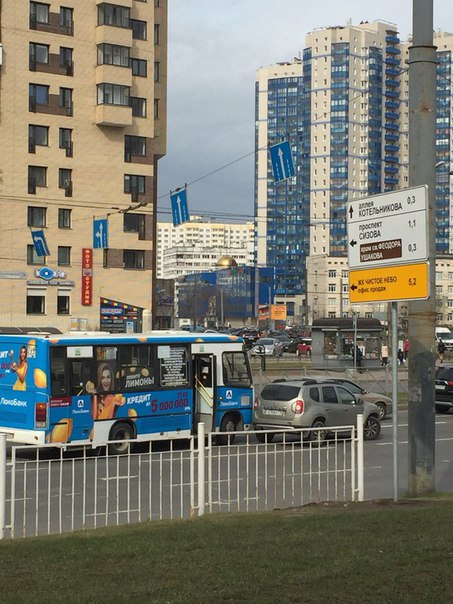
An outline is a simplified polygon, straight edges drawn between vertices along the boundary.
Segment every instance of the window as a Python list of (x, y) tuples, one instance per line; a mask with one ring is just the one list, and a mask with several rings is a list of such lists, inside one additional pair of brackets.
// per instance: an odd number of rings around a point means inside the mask
[(146, 157), (146, 137), (125, 135), (125, 161), (131, 161), (132, 156)]
[(71, 209), (63, 208), (59, 208), (58, 213), (58, 228), (66, 229), (70, 229), (71, 227), (72, 211)]
[(27, 212), (27, 226), (32, 227), (46, 227), (46, 207), (35, 207), (29, 206)]
[(160, 43), (160, 24), (154, 24), (154, 43), (155, 45), (159, 45)]
[(145, 194), (145, 176), (132, 175), (126, 174), (124, 177), (124, 192), (130, 194), (135, 192), (137, 194)]
[(145, 218), (145, 214), (138, 214), (130, 213), (126, 212), (123, 216), (124, 216), (123, 227), (124, 232), (140, 233), (144, 232)]
[(49, 105), (49, 86), (36, 84), (29, 84), (29, 101), (30, 109), (33, 109), (35, 105)]
[(44, 3), (36, 2), (30, 2), (30, 17), (31, 23), (42, 23), (46, 24), (49, 23), (49, 5)]
[(26, 309), (26, 314), (45, 314), (46, 290), (43, 288), (27, 288)]
[(146, 117), (146, 99), (144, 98), (134, 97), (130, 97), (130, 105), (132, 108), (132, 115), (135, 117)]
[(61, 266), (70, 266), (71, 262), (71, 247), (67, 246), (58, 246), (57, 255), (58, 253), (58, 265)]
[(29, 125), (29, 152), (35, 153), (35, 146), (48, 146), (48, 136), (49, 128), (46, 126), (33, 125)]
[(72, 169), (60, 168), (59, 171), (59, 188), (65, 189), (66, 188), (70, 186), (72, 181)]
[(159, 82), (160, 80), (160, 62), (156, 61), (154, 63), (154, 82)]
[(29, 43), (29, 60), (30, 68), (32, 69), (36, 68), (36, 64), (49, 64), (49, 46), (44, 44), (33, 43)]
[(159, 99), (154, 99), (154, 119), (158, 119), (159, 117)]
[(125, 7), (107, 3), (103, 3), (98, 6), (98, 25), (107, 25), (128, 28), (130, 27), (130, 9)]
[(97, 89), (97, 104), (106, 104), (126, 106), (130, 106), (129, 96), (130, 92), (130, 88), (126, 86), (105, 83), (103, 84), (98, 84)]
[(73, 185), (72, 180), (72, 169), (60, 168), (59, 171), (59, 188), (65, 190), (65, 197), (72, 197), (72, 189)]
[(59, 103), (60, 107), (63, 107), (67, 109), (68, 114), (72, 114), (72, 96), (73, 90), (69, 88), (60, 87), (59, 94)]
[(60, 47), (60, 66), (68, 68), (68, 67), (72, 67), (73, 61), (73, 50), (72, 48), (64, 47)]
[(72, 32), (73, 24), (73, 10), (72, 8), (64, 7), (60, 7), (60, 26), (68, 30), (68, 32)]
[(330, 386), (329, 386), (322, 387), (323, 402), (326, 403), (337, 403), (338, 401), (337, 396), (335, 390), (335, 388)]
[(145, 268), (144, 263), (145, 259), (143, 250), (123, 250), (123, 262), (124, 268), (129, 269), (134, 269), (139, 270)]
[(27, 244), (27, 265), (41, 265), (41, 266), (46, 264), (46, 257), (44, 256), (38, 256), (36, 252), (35, 247), (33, 244), (29, 244), (28, 246)]
[(119, 351), (120, 361), (120, 369), (118, 373), (121, 377), (118, 387), (120, 391), (142, 390), (149, 386), (157, 384), (158, 377), (157, 366), (157, 362), (155, 356), (156, 350), (154, 346), (146, 345), (128, 345), (120, 347)]
[(337, 274), (335, 269), (329, 269), (328, 274), (329, 278), (336, 278)]
[(36, 193), (36, 187), (47, 187), (47, 168), (39, 166), (28, 166), (28, 191), (32, 194)]
[(163, 346), (164, 350), (161, 354), (159, 345), (157, 355), (159, 362), (159, 366), (160, 386), (164, 388), (167, 387), (173, 388), (178, 387), (186, 387), (189, 383), (189, 358), (188, 351), (186, 347), (170, 344), (169, 347)]
[(59, 131), (59, 148), (66, 150), (66, 156), (72, 157), (73, 153), (72, 134), (72, 129), (60, 128)]
[(251, 379), (247, 364), (246, 358), (243, 352), (230, 352), (222, 354), (223, 380), (225, 386), (238, 386), (249, 387), (251, 384)]
[(132, 35), (133, 39), (147, 40), (147, 25), (146, 21), (142, 21), (133, 19), (130, 19), (130, 26), (132, 29)]
[(98, 48), (98, 65), (105, 64), (115, 65), (120, 66), (129, 67), (129, 48), (125, 46), (116, 45), (110, 44), (99, 44), (97, 48)]
[(130, 66), (132, 70), (132, 74), (137, 76), (146, 77), (147, 75), (147, 61), (142, 59), (130, 58)]

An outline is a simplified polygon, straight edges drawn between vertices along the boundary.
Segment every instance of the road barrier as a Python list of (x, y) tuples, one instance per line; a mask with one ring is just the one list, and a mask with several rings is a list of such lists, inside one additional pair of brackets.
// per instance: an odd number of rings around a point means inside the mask
[(52, 447), (13, 446), (8, 460), (5, 434), (0, 436), (0, 538), (14, 538), (53, 534), (123, 524), (166, 519), (183, 519), (210, 513), (263, 511), (301, 506), (316, 502), (363, 500), (363, 418), (359, 414), (357, 427), (329, 428), (329, 436), (317, 441), (315, 429), (237, 433), (228, 432), (229, 444), (222, 446), (214, 445), (219, 433), (204, 434), (204, 424), (198, 426), (199, 438), (155, 444), (146, 451), (134, 451), (132, 446), (127, 454), (120, 456), (102, 454), (89, 450), (75, 451)]

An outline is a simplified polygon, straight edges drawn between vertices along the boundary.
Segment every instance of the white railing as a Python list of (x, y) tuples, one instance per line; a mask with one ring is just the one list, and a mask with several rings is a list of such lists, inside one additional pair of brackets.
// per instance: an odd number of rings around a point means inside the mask
[(199, 437), (181, 441), (153, 444), (154, 450), (130, 452), (123, 456), (97, 455), (91, 450), (67, 451), (53, 447), (12, 447), (10, 459), (6, 456), (6, 436), (0, 434), (0, 538), (14, 538), (67, 532), (76, 530), (162, 519), (188, 518), (206, 513), (262, 511), (300, 506), (315, 502), (363, 500), (363, 432), (362, 415), (356, 427), (329, 428), (330, 437), (320, 442), (305, 439), (311, 431), (268, 432), (268, 442), (258, 442), (254, 432), (228, 433), (231, 442), (225, 446), (215, 446), (216, 433), (208, 433), (205, 439), (203, 423), (198, 426)]

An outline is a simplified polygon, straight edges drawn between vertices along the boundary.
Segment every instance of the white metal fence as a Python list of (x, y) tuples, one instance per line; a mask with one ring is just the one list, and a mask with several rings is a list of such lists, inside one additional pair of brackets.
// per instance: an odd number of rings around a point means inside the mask
[(204, 426), (199, 424), (199, 438), (156, 445), (162, 450), (135, 451), (122, 456), (96, 455), (91, 451), (67, 451), (44, 447), (12, 447), (10, 458), (6, 451), (6, 436), (0, 434), (0, 538), (14, 538), (67, 532), (82, 529), (162, 519), (186, 518), (207, 513), (260, 511), (300, 506), (315, 502), (363, 500), (363, 436), (362, 415), (356, 428), (328, 428), (332, 435), (323, 442), (305, 441), (299, 432), (278, 433), (272, 442), (259, 443), (254, 432), (234, 434), (234, 441), (225, 446), (215, 446), (216, 433), (204, 435)]

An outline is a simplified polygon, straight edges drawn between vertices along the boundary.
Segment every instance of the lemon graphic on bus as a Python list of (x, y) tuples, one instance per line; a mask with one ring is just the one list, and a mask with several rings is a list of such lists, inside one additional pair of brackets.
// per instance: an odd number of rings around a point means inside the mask
[(35, 368), (34, 371), (33, 375), (35, 386), (40, 389), (45, 389), (47, 386), (47, 378), (46, 374), (43, 370), (39, 368)]
[(51, 434), (48, 442), (54, 443), (59, 442), (68, 442), (72, 432), (73, 424), (73, 420), (70, 418), (64, 418), (59, 421), (54, 427)]

